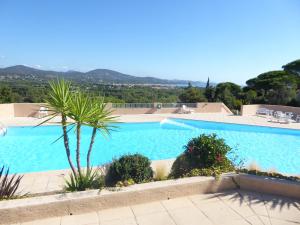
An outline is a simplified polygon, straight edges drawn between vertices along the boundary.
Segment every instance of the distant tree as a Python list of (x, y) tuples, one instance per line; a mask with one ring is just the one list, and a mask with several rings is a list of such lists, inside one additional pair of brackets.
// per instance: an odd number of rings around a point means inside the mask
[(219, 83), (216, 87), (215, 96), (215, 100), (217, 101), (221, 101), (231, 109), (234, 109), (239, 110), (241, 106), (242, 102), (241, 103), (242, 90), (240, 86), (230, 82), (227, 82), (223, 83)]
[(295, 86), (296, 86), (300, 87), (300, 78), (297, 74), (291, 73), (287, 71), (271, 71), (259, 75), (255, 78), (246, 81), (247, 86), (251, 89), (257, 90), (258, 91), (262, 89), (267, 90), (271, 89), (275, 89), (278, 85)]
[(292, 101), (296, 96), (296, 90), (293, 88), (289, 87), (285, 85), (281, 85), (275, 89), (268, 90), (266, 97), (267, 103), (272, 104), (286, 105)]
[(292, 101), (295, 99), (297, 90), (300, 86), (300, 77), (296, 74), (289, 71), (272, 71), (265, 73), (261, 74), (257, 77), (249, 80), (245, 83), (248, 85), (248, 88), (257, 92), (257, 100), (262, 103), (271, 104), (278, 104), (285, 105)]
[(14, 100), (13, 99), (12, 89), (7, 86), (4, 86), (0, 87), (0, 103), (10, 103)]
[(300, 59), (298, 59), (283, 66), (281, 67), (285, 70), (284, 71), (294, 72), (292, 73), (298, 73), (296, 74), (300, 75)]
[(208, 102), (212, 102), (214, 101), (215, 93), (215, 88), (210, 85), (210, 81), (209, 76), (206, 84), (206, 87), (204, 93), (205, 96)]
[(184, 89), (183, 93), (179, 95), (179, 98), (180, 102), (188, 103), (192, 103), (201, 102), (207, 101), (204, 95), (202, 90), (200, 88), (194, 87), (190, 84), (187, 88)]
[(257, 92), (254, 90), (247, 90), (249, 91), (245, 91), (244, 94), (244, 103), (247, 104), (255, 103), (257, 96)]
[(207, 90), (210, 86), (210, 81), (209, 76), (206, 84), (206, 88)]

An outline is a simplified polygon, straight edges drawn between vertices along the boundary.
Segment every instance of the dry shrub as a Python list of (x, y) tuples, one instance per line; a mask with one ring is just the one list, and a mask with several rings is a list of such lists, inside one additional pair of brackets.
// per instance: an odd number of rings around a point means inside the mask
[(156, 166), (154, 172), (154, 180), (157, 181), (166, 180), (168, 175), (167, 172), (166, 166), (164, 164), (160, 164)]
[(273, 173), (278, 173), (278, 172), (275, 167), (273, 167), (267, 170), (269, 171), (266, 172)]
[(248, 165), (248, 169), (250, 170), (257, 171), (261, 171), (261, 169), (259, 165), (254, 161), (252, 162)]

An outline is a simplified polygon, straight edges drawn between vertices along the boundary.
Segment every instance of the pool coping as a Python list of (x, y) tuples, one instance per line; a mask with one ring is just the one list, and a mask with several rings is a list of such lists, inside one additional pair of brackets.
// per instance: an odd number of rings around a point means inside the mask
[[(205, 119), (187, 118), (175, 117), (171, 115), (169, 116), (164, 118), (160, 118), (160, 120), (148, 121), (133, 121), (135, 122), (130, 121), (120, 122), (116, 122), (116, 124), (132, 124), (149, 123), (147, 124), (154, 123), (159, 123), (163, 120), (166, 119), (183, 120), (187, 120), (203, 122), (214, 123), (229, 125), (234, 125), (247, 126), (264, 128), (277, 129), (282, 130), (280, 129), (286, 130), (299, 131), (300, 133), (300, 128), (292, 128), (288, 127), (272, 126), (246, 123), (234, 122), (228, 122), (212, 120)], [(56, 126), (60, 127), (62, 123), (58, 122), (54, 123), (48, 123), (50, 122), (39, 125), (39, 126), (31, 124), (21, 125), (8, 125), (7, 128), (25, 127), (29, 127), (33, 128), (41, 126), (43, 127), (48, 126)], [(281, 124), (287, 124), (285, 123), (278, 123)]]
[(194, 177), (138, 184), (122, 188), (116, 191), (102, 190), (93, 190), (81, 192), (67, 193), (29, 198), (4, 201), (0, 202), (0, 224), (22, 222), (50, 217), (54, 217), (74, 214), (78, 214), (110, 208), (132, 205), (155, 201), (164, 200), (191, 195), (198, 194), (214, 193), (238, 189), (288, 197), (294, 200), (300, 199), (300, 183), (296, 182), (272, 178), (246, 174), (231, 174), (223, 174), (218, 180), (212, 177)]
[[(259, 127), (263, 128), (278, 129), (291, 130), (300, 132), (300, 128), (296, 128), (282, 127), (273, 126), (263, 125), (251, 124), (247, 123), (229, 122), (217, 121), (201, 119), (184, 118), (172, 117), (168, 117), (165, 119), (174, 119), (185, 120), (200, 121), (205, 122), (216, 123), (230, 125), (239, 125), (244, 126)], [(284, 124), (286, 123), (282, 123), (280, 124)]]
[[(265, 121), (268, 118), (262, 117), (258, 117), (253, 115), (251, 116), (231, 115), (216, 113), (205, 113), (183, 114), (175, 114), (169, 113), (171, 114), (139, 114), (125, 115), (127, 114), (117, 115), (121, 117), (119, 117), (120, 123), (128, 123), (135, 122), (133, 123), (154, 122), (158, 122), (164, 119), (169, 118), (178, 119), (199, 120), (211, 122), (215, 122), (233, 124), (247, 125), (254, 126), (270, 127), (295, 130), (300, 130), (300, 123), (292, 123), (288, 124), (282, 123), (273, 123)], [(16, 122), (10, 121), (5, 121), (8, 123), (8, 127), (23, 126), (23, 127), (30, 126), (34, 126), (39, 124), (30, 117), (21, 117), (25, 122), (15, 121)], [(56, 117), (56, 121), (41, 125), (55, 125), (59, 124), (59, 119), (58, 121)], [(291, 124), (296, 124), (297, 126), (292, 127), (288, 126)], [(243, 117), (243, 121), (239, 120)], [(232, 118), (238, 118), (233, 120)]]

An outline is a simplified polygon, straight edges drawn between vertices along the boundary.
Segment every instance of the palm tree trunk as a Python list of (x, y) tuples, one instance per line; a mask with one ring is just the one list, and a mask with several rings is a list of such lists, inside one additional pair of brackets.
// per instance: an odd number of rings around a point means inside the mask
[(80, 152), (81, 136), (81, 124), (79, 123), (77, 123), (77, 144), (76, 155), (77, 167), (79, 175), (81, 176), (81, 172), (80, 157)]
[(88, 150), (87, 157), (87, 170), (91, 169), (90, 168), (90, 157), (92, 150), (96, 135), (97, 129), (98, 128), (93, 128), (91, 139), (90, 145)]
[(67, 131), (67, 120), (66, 116), (62, 115), (62, 122), (61, 120), (63, 132), (64, 144), (65, 148), (68, 161), (74, 176), (75, 178), (76, 176), (76, 170), (73, 164), (71, 157), (69, 145), (69, 141)]

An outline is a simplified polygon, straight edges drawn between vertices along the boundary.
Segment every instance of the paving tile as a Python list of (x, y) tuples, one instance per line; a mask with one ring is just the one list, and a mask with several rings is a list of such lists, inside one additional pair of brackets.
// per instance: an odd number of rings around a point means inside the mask
[(151, 203), (142, 204), (131, 206), (131, 207), (135, 215), (135, 216), (139, 216), (154, 213), (167, 211), (165, 209), (160, 202), (153, 202)]
[(299, 220), (298, 223), (290, 222), (282, 220), (274, 219), (271, 218), (271, 221), (272, 225), (295, 225), (299, 224)]
[(134, 218), (134, 215), (130, 207), (119, 207), (121, 208), (116, 208), (99, 211), (98, 213), (100, 221), (101, 224), (104, 221), (114, 220), (121, 219), (130, 218)]
[(269, 217), (267, 216), (258, 216), (263, 223), (265, 225), (272, 225)]
[(176, 198), (168, 200), (166, 200), (162, 201), (162, 203), (165, 207), (168, 210), (172, 210), (180, 208), (191, 207), (193, 207), (193, 204), (190, 199), (189, 199), (185, 197), (183, 198)]
[(296, 222), (300, 223), (300, 210), (293, 205), (278, 205), (273, 208), (271, 205), (273, 204), (269, 202), (268, 204), (267, 202), (267, 206), (269, 214), (270, 217), (273, 218), (285, 220)]
[(249, 206), (254, 212), (256, 215), (265, 216), (269, 217), (267, 216), (269, 215), (266, 207), (266, 203), (262, 195), (262, 194), (257, 193), (253, 193), (244, 191), (239, 191), (242, 197), (242, 199), (244, 202), (248, 202)]
[(237, 220), (228, 220), (221, 222), (220, 222), (216, 224), (229, 225), (249, 225), (250, 223), (243, 219), (239, 219)]
[(286, 220), (292, 222), (296, 222), (300, 223), (300, 202), (289, 198), (280, 197), (271, 195), (263, 195), (263, 197), (265, 201), (265, 206), (268, 211), (269, 217), (282, 220)]
[(217, 194), (199, 194), (197, 195), (192, 195), (187, 197), (192, 201), (192, 202), (201, 204), (203, 203), (212, 202), (221, 201), (217, 198)]
[(249, 224), (256, 225), (271, 225), (269, 220), (268, 218), (264, 219), (263, 220), (260, 216), (254, 215), (256, 216), (252, 216), (245, 218), (245, 222), (246, 220)]
[(91, 212), (93, 213), (89, 213), (77, 215), (66, 216), (62, 217), (61, 221), (61, 225), (86, 225), (95, 224), (99, 224), (99, 221), (98, 216), (96, 212)]
[(107, 221), (103, 221), (99, 224), (102, 225), (137, 225), (137, 224), (134, 218), (125, 218), (123, 219), (111, 220)]
[(56, 218), (51, 218), (40, 220), (36, 220), (28, 222), (22, 223), (20, 224), (23, 225), (60, 225), (61, 219), (60, 217), (54, 217)]
[(223, 224), (224, 222), (241, 219), (243, 218), (235, 212), (222, 202), (221, 201), (219, 202), (211, 202), (203, 204), (204, 203), (198, 204), (199, 203), (196, 204), (199, 209), (211, 220), (215, 223), (218, 224)]
[(177, 225), (198, 225), (200, 224), (211, 225), (213, 224), (200, 210), (195, 207), (190, 207), (186, 208), (182, 208), (173, 210), (171, 210), (169, 212), (171, 216), (174, 220)]
[(172, 219), (167, 212), (160, 212), (158, 213), (154, 213), (146, 215), (140, 216), (137, 217), (137, 221), (139, 225), (176, 225)]
[(255, 211), (250, 207), (248, 200), (242, 197), (236, 192), (234, 193), (228, 193), (224, 195), (219, 195), (219, 197), (223, 202), (224, 203), (233, 210), (243, 217), (249, 217), (255, 215)]

